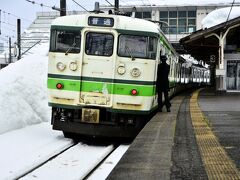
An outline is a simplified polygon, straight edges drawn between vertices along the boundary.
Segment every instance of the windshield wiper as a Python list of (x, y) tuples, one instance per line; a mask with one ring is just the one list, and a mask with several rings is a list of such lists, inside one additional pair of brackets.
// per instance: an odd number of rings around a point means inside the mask
[(133, 53), (129, 48), (127, 45), (125, 48), (127, 52), (130, 56), (133, 62), (133, 60), (135, 60), (134, 56), (133, 58)]
[(65, 53), (65, 55), (68, 55), (68, 52), (72, 50), (76, 45), (75, 41), (67, 50)]

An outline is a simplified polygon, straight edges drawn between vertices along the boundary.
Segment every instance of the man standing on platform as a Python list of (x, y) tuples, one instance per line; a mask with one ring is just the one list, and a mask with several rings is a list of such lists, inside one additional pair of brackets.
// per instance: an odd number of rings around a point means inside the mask
[(166, 63), (167, 57), (164, 55), (160, 57), (161, 62), (158, 66), (157, 80), (157, 84), (158, 100), (158, 111), (161, 112), (162, 112), (162, 108), (164, 104), (163, 105), (162, 97), (162, 93), (164, 94), (164, 98), (167, 111), (167, 112), (171, 112), (170, 111), (171, 104), (168, 96), (169, 86), (169, 82), (168, 77), (170, 69), (170, 66)]

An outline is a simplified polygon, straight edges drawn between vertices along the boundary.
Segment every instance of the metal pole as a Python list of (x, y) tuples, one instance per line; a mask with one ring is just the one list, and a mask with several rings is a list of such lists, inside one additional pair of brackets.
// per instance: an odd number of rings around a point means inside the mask
[(9, 63), (13, 62), (12, 61), (11, 54), (11, 37), (9, 37)]
[(0, 10), (0, 36), (1, 34), (1, 8)]
[(119, 0), (115, 0), (115, 14), (118, 14), (119, 12)]
[(21, 59), (21, 20), (19, 19), (17, 19), (17, 41), (18, 53), (17, 60)]
[(66, 16), (66, 0), (60, 0), (60, 16)]

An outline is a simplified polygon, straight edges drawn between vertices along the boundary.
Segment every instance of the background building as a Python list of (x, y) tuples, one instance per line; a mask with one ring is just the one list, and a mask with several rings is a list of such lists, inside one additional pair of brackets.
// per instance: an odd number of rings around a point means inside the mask
[(1, 43), (0, 41), (0, 52), (1, 54), (4, 50), (4, 43)]
[(240, 16), (225, 22), (221, 23), (212, 27), (192, 33), (192, 34), (182, 39), (181, 38), (181, 42), (191, 55), (197, 59), (201, 59), (211, 65), (212, 75), (214, 79), (213, 83), (215, 86), (217, 91), (222, 92), (240, 92)]
[[(120, 6), (119, 11), (127, 14), (134, 17), (139, 18), (150, 20), (154, 21), (159, 23), (162, 29), (166, 36), (172, 44), (178, 43), (180, 39), (186, 36), (195, 31), (202, 29), (201, 21), (212, 11), (220, 8), (227, 7), (231, 6), (231, 4), (207, 4), (205, 5), (175, 5), (177, 6), (169, 5), (155, 6), (151, 5), (147, 6)], [(113, 11), (114, 11), (113, 7), (101, 6), (101, 10), (106, 12), (111, 9)]]

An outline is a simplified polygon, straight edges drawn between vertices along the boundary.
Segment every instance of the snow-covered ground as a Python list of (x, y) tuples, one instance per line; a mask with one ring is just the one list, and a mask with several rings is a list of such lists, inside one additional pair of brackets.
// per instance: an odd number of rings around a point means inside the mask
[(13, 130), (42, 122), (46, 122), (50, 120), (51, 109), (48, 107), (47, 94), (47, 75), (48, 51), (49, 47), (48, 43), (44, 43), (35, 47), (35, 48), (31, 50), (32, 54), (28, 55), (15, 63), (13, 63), (6, 67), (0, 70), (0, 112), (0, 134)]
[(21, 175), (28, 171), (33, 167), (35, 167), (44, 162), (54, 155), (60, 152), (64, 149), (73, 144), (72, 140), (68, 139), (64, 139), (62, 134), (59, 132), (50, 130), (52, 129), (48, 122), (44, 122), (46, 123), (42, 123), (35, 125), (29, 126), (24, 128), (13, 131), (8, 132), (0, 135), (0, 142), (1, 146), (0, 151), (0, 180), (7, 179), (15, 179)]
[[(31, 54), (23, 58), (19, 61), (8, 66), (0, 71), (0, 142), (1, 146), (0, 151), (0, 179), (14, 179), (25, 172), (43, 162), (53, 155), (61, 151), (65, 148), (72, 145), (74, 143), (69, 139), (64, 138), (61, 132), (52, 130), (50, 123), (51, 110), (48, 106), (47, 95), (47, 72), (48, 56), (49, 43), (44, 43), (35, 47), (31, 50)], [(117, 158), (113, 155), (112, 160), (106, 161), (105, 166), (117, 163), (121, 156), (117, 156)], [(86, 155), (89, 159), (83, 165), (91, 165), (96, 157)], [(64, 167), (76, 166), (75, 165), (73, 160), (73, 164), (63, 164), (63, 166), (57, 166), (58, 170), (62, 169), (63, 174), (64, 172)], [(82, 148), (89, 148), (90, 152), (92, 148), (86, 145), (82, 145), (78, 150), (70, 153), (69, 155), (74, 154)], [(30, 177), (38, 176), (40, 177), (44, 176), (37, 171), (32, 173)], [(127, 150), (128, 146), (116, 152), (117, 155), (122, 154)], [(209, 16), (208, 23), (212, 19), (217, 20), (218, 18), (210, 13)], [(230, 19), (236, 17), (237, 12), (233, 9), (233, 15), (230, 15)], [(90, 178), (95, 179), (101, 176), (98, 172)], [(67, 179), (73, 179), (75, 177), (65, 174)], [(100, 147), (108, 152), (110, 147)], [(230, 9), (225, 9), (225, 18)], [(220, 9), (217, 14), (222, 14)], [(65, 161), (69, 159), (67, 155)], [(209, 24), (214, 24), (213, 21)], [(105, 177), (107, 176), (105, 172)]]
[(113, 150), (113, 146), (109, 145), (110, 146), (90, 146), (79, 143), (75, 146), (59, 156), (53, 160), (48, 162), (45, 166), (41, 167), (35, 171), (27, 175), (27, 176), (21, 179), (25, 180), (29, 180), (34, 179), (38, 180), (51, 179), (63, 180), (72, 179), (82, 179), (100, 162)]
[[(61, 131), (53, 131), (51, 127), (50, 120), (51, 110), (48, 106), (47, 95), (47, 73), (48, 55), (49, 43), (44, 43), (31, 50), (31, 54), (23, 58), (19, 61), (8, 66), (0, 71), (0, 137), (0, 179), (16, 179), (33, 168), (46, 161), (54, 155), (73, 145), (73, 141), (64, 137)], [(112, 150), (112, 146), (103, 146), (95, 147), (84, 144), (80, 143), (76, 146), (66, 151), (66, 154), (59, 157), (50, 162), (44, 167), (35, 171), (22, 179), (54, 179), (58, 177), (57, 179), (78, 179), (88, 170), (101, 160), (100, 158)], [(118, 151), (117, 156), (111, 160), (111, 169), (114, 167), (128, 147), (127, 145), (123, 150)], [(111, 171), (105, 169), (97, 175), (105, 179)], [(103, 173), (105, 178), (101, 174)]]

